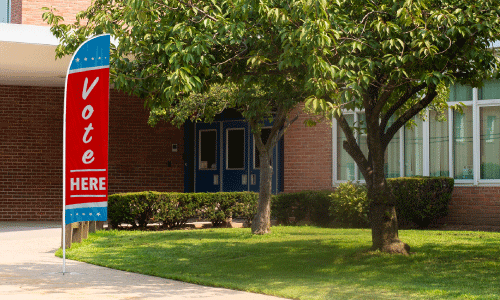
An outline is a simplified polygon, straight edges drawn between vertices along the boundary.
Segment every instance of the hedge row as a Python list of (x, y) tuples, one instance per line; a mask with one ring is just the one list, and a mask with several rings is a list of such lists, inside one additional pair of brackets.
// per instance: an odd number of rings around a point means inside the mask
[[(230, 218), (243, 218), (250, 224), (257, 210), (258, 194), (251, 192), (209, 193), (176, 193), (142, 192), (110, 195), (108, 201), (108, 217), (112, 226), (116, 228), (121, 223), (130, 224), (134, 227), (144, 227), (150, 222), (161, 222), (165, 228), (183, 227), (190, 218), (210, 220), (215, 227), (223, 224)], [(272, 197), (272, 217), (277, 219), (278, 223), (285, 225), (292, 225), (305, 223), (325, 227), (369, 227), (369, 221), (368, 201), (365, 185), (349, 183), (340, 184), (335, 191), (304, 191), (296, 193), (280, 194)], [(433, 221), (447, 215), (454, 184), (453, 178), (445, 177), (411, 177), (387, 179), (388, 183), (392, 188), (397, 200), (396, 209), (400, 228), (426, 227)]]
[[(348, 182), (340, 184), (335, 191), (305, 191), (297, 193), (275, 195), (272, 205), (272, 213), (279, 223), (287, 225), (306, 223), (319, 226), (340, 227), (369, 227), (369, 204), (365, 185)], [(394, 178), (386, 180), (392, 188), (397, 201), (396, 208), (399, 228), (426, 228), (432, 222), (447, 215), (455, 179), (447, 177), (420, 177)]]
[(210, 193), (187, 193), (155, 192), (150, 191), (146, 192), (117, 194), (110, 195), (108, 199), (108, 218), (110, 223), (114, 228), (123, 223), (130, 224), (134, 227), (144, 227), (151, 222), (161, 222), (165, 228), (174, 228), (184, 226), (189, 219), (193, 218), (210, 220), (214, 226), (220, 226), (230, 218), (241, 218), (250, 223), (255, 214), (258, 200), (258, 194), (250, 192)]

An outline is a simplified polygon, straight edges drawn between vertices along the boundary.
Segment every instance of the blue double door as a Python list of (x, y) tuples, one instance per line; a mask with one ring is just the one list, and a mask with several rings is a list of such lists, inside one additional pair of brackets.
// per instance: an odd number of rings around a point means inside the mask
[[(258, 150), (256, 149), (254, 139), (247, 121), (230, 121), (217, 121), (209, 124), (205, 123), (199, 123), (195, 124), (195, 173), (194, 180), (195, 192), (212, 192), (251, 191), (258, 192), (260, 180), (260, 162)], [(279, 189), (279, 176), (278, 167), (280, 167), (279, 144), (273, 151), (273, 162), (272, 192), (277, 193)], [(262, 132), (263, 140), (266, 141), (270, 131), (270, 127), (265, 127)]]

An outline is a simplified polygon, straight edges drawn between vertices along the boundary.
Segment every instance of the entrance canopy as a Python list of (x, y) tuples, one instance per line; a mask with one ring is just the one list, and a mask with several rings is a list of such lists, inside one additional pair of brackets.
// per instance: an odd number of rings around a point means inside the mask
[(55, 50), (60, 41), (52, 35), (49, 27), (15, 24), (0, 23), (0, 85), (42, 86), (64, 87), (67, 68), (71, 57), (67, 56), (60, 59), (55, 60)]

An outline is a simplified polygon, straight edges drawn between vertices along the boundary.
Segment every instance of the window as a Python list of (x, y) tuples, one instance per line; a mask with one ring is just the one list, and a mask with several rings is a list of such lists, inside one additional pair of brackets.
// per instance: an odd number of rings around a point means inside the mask
[(454, 172), (454, 179), (473, 179), (473, 132), (472, 107), (467, 107), (463, 109), (463, 114), (454, 111), (453, 120), (453, 150)]
[(227, 129), (226, 157), (227, 157), (226, 161), (228, 170), (243, 169), (245, 168), (245, 129)]
[[(341, 128), (337, 125), (337, 138), (335, 142), (335, 146), (337, 154), (336, 171), (335, 181), (353, 181), (364, 180), (364, 178), (356, 164), (349, 154), (343, 149), (343, 143), (346, 139), (346, 138)], [(349, 125), (356, 128), (353, 132), (363, 154), (367, 156), (368, 152), (367, 137), (365, 129), (366, 125), (365, 116), (363, 112), (347, 112), (343, 115)], [(387, 177), (400, 177), (400, 158), (399, 154), (400, 150), (400, 146), (399, 142), (401, 134), (397, 133), (389, 144), (385, 156), (385, 164), (384, 166)], [(389, 127), (394, 121), (392, 118), (388, 123)]]
[(0, 0), (0, 23), (9, 23), (10, 21), (10, 0)]
[(481, 152), (480, 159), (480, 167), (481, 179), (500, 179), (500, 128), (497, 120), (500, 118), (500, 107), (484, 107), (480, 109), (481, 138), (480, 143)]
[(216, 161), (217, 145), (217, 134), (216, 130), (200, 130), (199, 133), (200, 137), (199, 138), (199, 161), (199, 169), (201, 170), (206, 169), (204, 170), (210, 169), (214, 170), (217, 169)]
[[(429, 161), (429, 176), (449, 176), (449, 143), (448, 122), (442, 121), (437, 120), (437, 113), (432, 110), (429, 114)], [(448, 113), (446, 110), (445, 115), (446, 120), (448, 120)]]
[(472, 101), (473, 99), (473, 90), (471, 87), (458, 84), (455, 85), (451, 87), (450, 88), (450, 102), (459, 102)]
[(422, 157), (423, 153), (423, 143), (422, 120), (420, 117), (416, 117), (413, 119), (416, 124), (417, 125), (411, 128), (405, 127), (404, 142), (404, 150), (405, 158), (404, 156), (405, 166), (405, 176), (410, 176), (423, 175), (423, 161)]
[[(346, 139), (345, 135), (342, 129), (339, 126), (337, 137), (338, 152), (337, 169), (338, 180), (342, 180), (353, 181), (355, 180), (355, 175), (354, 171), (355, 169), (355, 165), (354, 161), (350, 155), (345, 151), (343, 147), (343, 143)], [(345, 118), (350, 127), (354, 125), (354, 114), (346, 114)]]
[(500, 81), (498, 80), (493, 80), (495, 81), (491, 81), (485, 82), (483, 88), (481, 88), (482, 93), (480, 93), (479, 98), (479, 100), (483, 100), (500, 99)]
[[(426, 119), (415, 118), (416, 126), (412, 128), (405, 127), (393, 137), (386, 150), (384, 170), (387, 178), (421, 175), (426, 176), (451, 176), (456, 179), (455, 184), (470, 185), (494, 184), (500, 186), (500, 80), (484, 82), (483, 88), (473, 88), (461, 85), (456, 85), (450, 88), (450, 105), (464, 103), (463, 113), (449, 109), (444, 112), (446, 121), (437, 121), (437, 113), (428, 110)], [(339, 126), (334, 121), (333, 132), (336, 137), (333, 144), (333, 149), (336, 156), (334, 160), (337, 168), (333, 171), (334, 185), (341, 181), (352, 180), (364, 180), (353, 160), (342, 147), (345, 137)], [(344, 114), (350, 126), (357, 127), (364, 119), (364, 114), (360, 112), (348, 112)], [(355, 135), (363, 153), (367, 153), (366, 135), (362, 132)], [(387, 126), (393, 123), (392, 119)]]

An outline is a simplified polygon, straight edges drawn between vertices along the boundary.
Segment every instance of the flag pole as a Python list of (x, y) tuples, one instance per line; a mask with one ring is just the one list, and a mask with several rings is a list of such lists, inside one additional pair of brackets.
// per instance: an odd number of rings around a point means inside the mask
[(66, 76), (65, 87), (64, 104), (63, 127), (63, 198), (62, 196), (63, 203), (62, 218), (63, 222), (62, 223), (62, 230), (63, 234), (62, 238), (63, 252), (63, 276), (66, 271), (66, 217), (65, 219), (66, 211), (65, 202), (66, 192), (66, 121), (67, 115), (66, 111), (67, 107), (67, 83), (69, 71), (70, 66), (68, 66), (68, 70)]
[(67, 137), (66, 138), (67, 130), (67, 103), (68, 81), (68, 77), (71, 66), (76, 53), (80, 47), (79, 47), (73, 55), (67, 68), (66, 76), (65, 81), (64, 102), (63, 123), (63, 196), (62, 198), (63, 202), (62, 221), (63, 219), (62, 229), (63, 235), (62, 239), (63, 251), (63, 276), (66, 271), (66, 159), (67, 151), (66, 147)]

